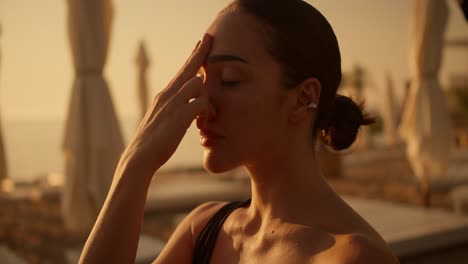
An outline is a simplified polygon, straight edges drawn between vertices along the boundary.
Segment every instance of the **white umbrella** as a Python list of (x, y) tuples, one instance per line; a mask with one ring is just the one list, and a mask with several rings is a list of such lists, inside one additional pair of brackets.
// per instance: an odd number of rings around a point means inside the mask
[(444, 34), (448, 16), (448, 8), (445, 0), (413, 0), (411, 51), (411, 63), (412, 75), (410, 92), (404, 113), (400, 130), (400, 134), (407, 144), (407, 156), (414, 172), (421, 182), (425, 205), (429, 206), (429, 180), (443, 178), (446, 174), (450, 151), (451, 137), (451, 129), (447, 105), (438, 78), (442, 53)]
[(138, 50), (136, 58), (136, 62), (138, 70), (137, 84), (138, 92), (138, 98), (140, 109), (140, 116), (142, 119), (147, 110), (148, 104), (148, 86), (147, 82), (146, 73), (150, 63), (146, 50), (144, 41), (141, 41)]
[(395, 102), (394, 93), (394, 87), (393, 80), (390, 75), (387, 75), (386, 82), (383, 95), (381, 98), (382, 115), (385, 140), (388, 146), (392, 147), (397, 143), (396, 112), (397, 110)]
[(109, 42), (113, 10), (111, 0), (68, 0), (68, 33), (72, 51), (72, 55), (76, 76), (73, 84), (71, 101), (69, 107), (64, 139), (65, 165), (65, 182), (63, 192), (63, 215), (66, 226), (70, 231), (79, 232), (86, 232), (90, 230), (105, 199), (110, 186), (115, 168), (124, 146), (123, 139), (113, 106), (108, 86), (102, 74)]
[(4, 150), (4, 148), (2, 130), (1, 121), (0, 124), (0, 191), (11, 191), (13, 186), (11, 181), (8, 176), (6, 157)]
[[(7, 176), (7, 167), (5, 154), (4, 149), (3, 138), (2, 134), (1, 123), (0, 124), (0, 191), (4, 190), (7, 191), (9, 190), (7, 189), (11, 189), (11, 185)], [(0, 50), (0, 67), (1, 65), (1, 48)], [(1, 24), (0, 27), (0, 37), (2, 32)]]

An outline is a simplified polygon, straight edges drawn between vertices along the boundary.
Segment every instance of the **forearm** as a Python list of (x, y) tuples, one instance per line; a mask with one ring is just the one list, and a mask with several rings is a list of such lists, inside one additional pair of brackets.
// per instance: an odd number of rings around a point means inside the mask
[(206, 33), (202, 41), (198, 43), (190, 58), (172, 82), (160, 93), (156, 96), (139, 126), (133, 139), (127, 147), (116, 170), (111, 188), (81, 255), (80, 263), (134, 263), (143, 219), (146, 198), (152, 175), (172, 156), (193, 120), (198, 117), (212, 115), (215, 111), (207, 96), (202, 94), (204, 84), (202, 79), (196, 76), (206, 59), (211, 49), (212, 37)]
[(80, 263), (134, 263), (144, 214), (145, 203), (151, 177), (141, 177), (137, 171), (126, 166), (120, 165), (116, 171), (113, 182), (108, 195), (90, 235), (87, 240), (80, 259)]

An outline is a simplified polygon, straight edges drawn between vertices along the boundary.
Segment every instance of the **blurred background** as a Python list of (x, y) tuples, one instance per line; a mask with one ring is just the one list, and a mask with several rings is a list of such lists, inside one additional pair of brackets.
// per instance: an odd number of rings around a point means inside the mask
[[(104, 93), (93, 98), (110, 98), (107, 110), (112, 116), (100, 136), (116, 133), (117, 145), (128, 143), (137, 126), (146, 103), (164, 88), (184, 62), (206, 29), (228, 1), (218, 0), (188, 1), (120, 0), (102, 1), (0, 0), (0, 121), (5, 165), (1, 198), (0, 257), (19, 263), (74, 263), (90, 226), (67, 223), (67, 211), (77, 207), (73, 192), (81, 184), (89, 189), (90, 183), (67, 182), (66, 177), (74, 167), (67, 158), (76, 154), (74, 147), (88, 141), (70, 142), (80, 135), (80, 124), (69, 121), (76, 114), (71, 106), (75, 99), (76, 80), (94, 70), (81, 70), (78, 60), (91, 55), (72, 51), (79, 49), (79, 38), (86, 39), (85, 50), (94, 45), (104, 54), (102, 74), (107, 84), (103, 84)], [(445, 263), (468, 263), (468, 189), (468, 30), (468, 24), (458, 1), (446, 1), (446, 13), (439, 16), (444, 26), (440, 48), (423, 54), (441, 53), (440, 71), (433, 73), (439, 79), (441, 95), (433, 100), (440, 101), (449, 121), (441, 144), (451, 146), (439, 174), (431, 177), (409, 151), (409, 139), (399, 133), (412, 92), (421, 89), (414, 80), (414, 38), (415, 1), (398, 0), (310, 1), (332, 24), (339, 40), (345, 77), (340, 92), (358, 99), (365, 99), (368, 109), (380, 117), (377, 124), (361, 132), (361, 137), (346, 155), (333, 153), (321, 148), (324, 171), (332, 187), (369, 217), (371, 224), (382, 229), (404, 263), (435, 263), (439, 260)], [(216, 176), (207, 174), (202, 168), (202, 152), (197, 129), (192, 125), (174, 156), (161, 170), (148, 199), (148, 207), (139, 254), (142, 263), (155, 256), (184, 214), (198, 203), (214, 199), (235, 200), (249, 197), (248, 178), (242, 169)], [(367, 205), (399, 211), (406, 220), (414, 213), (423, 219), (415, 224), (375, 218), (376, 210), (365, 211)], [(410, 225), (421, 226), (427, 220), (428, 232), (421, 234), (387, 227), (391, 221), (411, 230)], [(430, 221), (450, 223), (443, 227), (434, 227)], [(428, 23), (439, 14), (431, 13), (424, 20)], [(96, 26), (100, 20), (111, 25), (104, 28)], [(96, 43), (88, 37), (80, 36), (80, 32), (96, 37)], [(99, 108), (90, 107), (89, 115), (100, 112)], [(81, 10), (79, 15), (73, 16), (73, 9)], [(80, 18), (94, 23), (76, 22)], [(93, 198), (98, 207), (101, 198)], [(96, 44), (104, 34), (103, 44)], [(431, 240), (448, 242), (431, 244)], [(86, 218), (92, 222), (93, 214)], [(77, 211), (75, 217), (83, 216)], [(86, 175), (95, 175), (85, 170)]]

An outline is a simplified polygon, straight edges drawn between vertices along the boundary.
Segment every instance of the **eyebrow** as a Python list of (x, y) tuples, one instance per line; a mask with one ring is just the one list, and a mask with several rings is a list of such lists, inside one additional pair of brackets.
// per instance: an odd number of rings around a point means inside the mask
[(245, 59), (244, 59), (238, 56), (226, 54), (222, 54), (218, 55), (214, 55), (207, 58), (206, 63), (227, 62), (225, 61), (236, 61), (249, 64), (248, 63)]

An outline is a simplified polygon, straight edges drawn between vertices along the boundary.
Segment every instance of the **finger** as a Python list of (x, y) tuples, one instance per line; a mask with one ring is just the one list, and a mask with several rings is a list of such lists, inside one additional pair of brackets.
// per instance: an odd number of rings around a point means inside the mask
[[(199, 70), (203, 64), (210, 51), (212, 44), (213, 38), (210, 34), (205, 34), (202, 39), (200, 43), (186, 62), (180, 71), (178, 75), (183, 82), (186, 82), (190, 78), (194, 76)], [(180, 78), (176, 78), (176, 80)]]
[(202, 77), (198, 76), (192, 78), (187, 82), (185, 83), (179, 91), (174, 97), (174, 102), (177, 104), (185, 104), (189, 103), (190, 99), (192, 99), (198, 97), (202, 94), (202, 90), (204, 86)]
[(212, 37), (206, 33), (199, 46), (193, 53), (179, 72), (173, 81), (169, 86), (166, 92), (168, 97), (172, 96), (179, 91), (182, 85), (187, 82), (190, 78), (194, 77), (202, 66), (211, 48), (212, 41)]
[(188, 124), (189, 124), (198, 116), (205, 116), (209, 118), (217, 114), (214, 107), (209, 100), (207, 96), (200, 96), (190, 102), (186, 105), (184, 107), (182, 110), (182, 114), (181, 116), (184, 121)]

